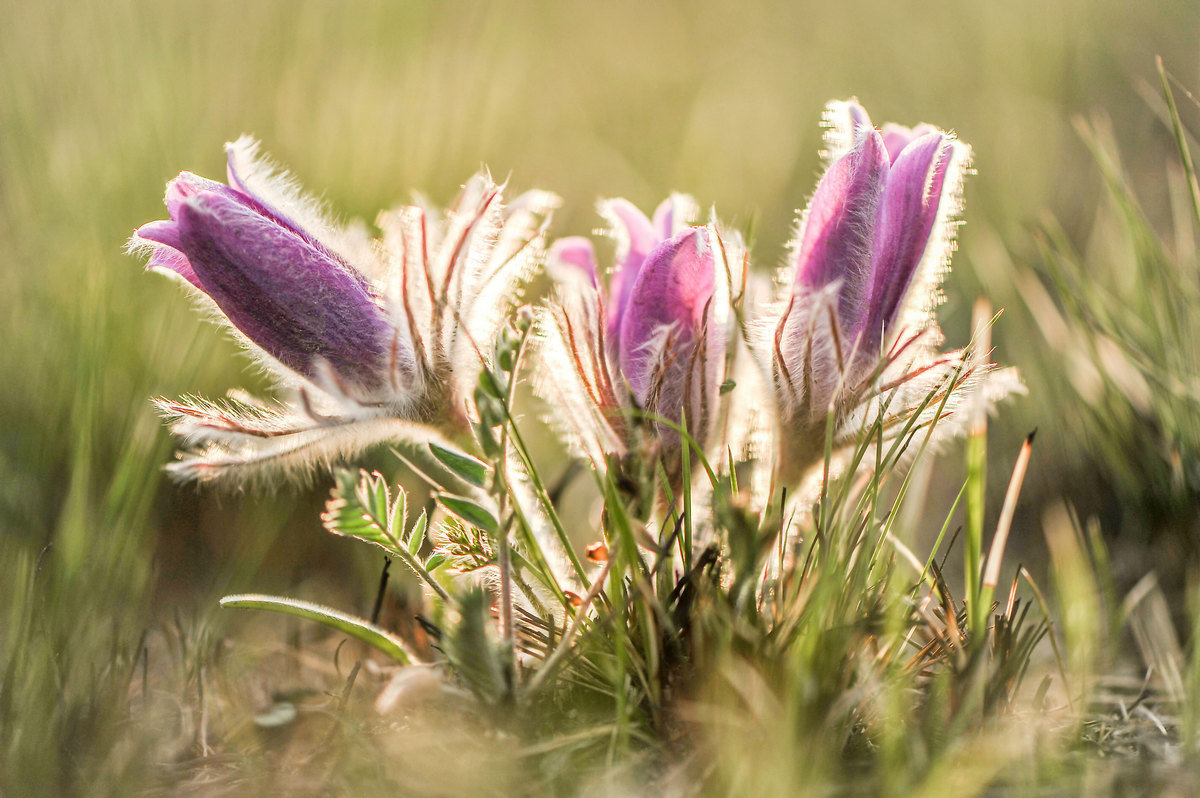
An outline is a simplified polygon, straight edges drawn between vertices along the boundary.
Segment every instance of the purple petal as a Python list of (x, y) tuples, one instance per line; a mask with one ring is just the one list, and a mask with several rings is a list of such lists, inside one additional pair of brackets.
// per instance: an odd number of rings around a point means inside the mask
[(888, 123), (883, 126), (881, 133), (892, 164), (908, 144), (928, 134), (939, 132), (934, 126), (924, 123), (911, 128), (893, 123)]
[(232, 198), (244, 204), (293, 232), (327, 257), (338, 262), (359, 280), (365, 290), (366, 282), (343, 258), (329, 248), (315, 236), (292, 219), (250, 187), (238, 169), (237, 156), (240, 151), (252, 159), (257, 156), (257, 142), (244, 145), (249, 139), (244, 137), (238, 142), (226, 143), (227, 161), (226, 168), (229, 185), (216, 184)]
[(675, 232), (674, 227), (676, 220), (676, 204), (673, 197), (669, 197), (657, 207), (653, 215), (653, 227), (660, 241), (665, 240), (673, 236)]
[(652, 217), (652, 224), (659, 242), (667, 240), (695, 223), (698, 212), (695, 202), (690, 196), (673, 192), (668, 198), (659, 204)]
[(863, 343), (867, 352), (878, 348), (881, 335), (886, 336), (895, 321), (899, 308), (925, 252), (937, 217), (945, 186), (945, 176), (953, 151), (949, 137), (936, 132), (923, 136), (905, 147), (890, 171), (876, 225), (871, 267), (871, 283), (868, 304), (867, 335)]
[(204, 290), (203, 286), (185, 255), (180, 251), (181, 243), (178, 224), (172, 221), (162, 220), (147, 223), (135, 231), (134, 237), (156, 244), (147, 263), (147, 268), (160, 271), (165, 270), (173, 272), (186, 280), (199, 290)]
[(226, 165), (227, 182), (232, 187), (246, 195), (253, 196), (253, 192), (247, 187), (237, 167), (236, 156), (239, 147), (243, 141), (252, 141), (251, 152), (257, 151), (257, 142), (244, 137), (238, 142), (227, 142), (225, 146), (227, 158)]
[(139, 238), (178, 250), (182, 249), (179, 227), (175, 221), (165, 220), (157, 220), (145, 224), (136, 230), (134, 235)]
[(177, 220), (180, 207), (190, 198), (204, 192), (214, 193), (240, 204), (264, 216), (291, 231), (327, 255), (333, 257), (323, 245), (310, 235), (247, 189), (234, 170), (231, 159), (228, 169), (231, 185), (227, 185), (184, 171), (168, 183), (165, 201), (171, 218)]
[(187, 171), (183, 171), (175, 178), (168, 182), (166, 190), (165, 202), (171, 219), (177, 219), (180, 208), (188, 198), (205, 191), (231, 194), (235, 193), (227, 186), (218, 182), (204, 178)]
[(851, 125), (852, 129), (856, 130), (860, 128), (874, 129), (867, 111), (854, 98), (846, 103), (845, 109)]
[(181, 253), (167, 247), (161, 247), (155, 250), (147, 262), (147, 269), (162, 271), (168, 270), (177, 274), (202, 292), (204, 288), (187, 258)]
[(839, 320), (849, 339), (856, 334), (862, 318), (862, 304), (866, 293), (875, 220), (888, 172), (887, 154), (878, 131), (860, 129), (859, 139), (854, 148), (834, 162), (822, 178), (809, 205), (796, 255), (796, 271), (793, 294), (807, 293), (840, 281)]
[(221, 192), (204, 192), (188, 198), (179, 209), (178, 220), (181, 248), (209, 296), (244, 335), (289, 368), (312, 378), (316, 359), (323, 359), (341, 379), (369, 389), (380, 387), (384, 379), (383, 356), (393, 333), (382, 312), (354, 274), (286, 228)]
[[(240, 145), (235, 143), (226, 143), (227, 163), (226, 167), (229, 190), (236, 192), (241, 201), (260, 213), (292, 231), (320, 249), (325, 249), (299, 226), (249, 187), (237, 168), (236, 156)], [(256, 152), (258, 144), (253, 144), (250, 153)]]
[(579, 235), (556, 240), (551, 247), (547, 256), (547, 264), (553, 271), (562, 271), (565, 265), (567, 273), (581, 275), (593, 286), (597, 285), (597, 276), (598, 268), (594, 249), (590, 240)]
[(609, 342), (615, 346), (618, 342), (631, 292), (643, 263), (649, 253), (660, 241), (653, 226), (643, 213), (627, 200), (617, 198), (603, 204), (602, 212), (612, 225), (617, 239), (617, 267), (610, 280), (608, 318)]
[(874, 129), (868, 114), (855, 98), (845, 101), (834, 101), (827, 104), (823, 119), (826, 129), (824, 138), (827, 146), (825, 155), (831, 163), (858, 146), (864, 133)]
[(689, 373), (697, 365), (692, 362), (708, 304), (714, 293), (715, 260), (706, 228), (692, 228), (659, 245), (646, 259), (631, 290), (630, 299), (622, 325), (619, 354), (620, 367), (638, 404), (674, 421), (680, 419)]

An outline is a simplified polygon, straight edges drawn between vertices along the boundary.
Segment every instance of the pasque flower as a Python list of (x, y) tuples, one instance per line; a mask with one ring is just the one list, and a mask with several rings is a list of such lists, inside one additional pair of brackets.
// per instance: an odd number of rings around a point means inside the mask
[(372, 242), (362, 228), (337, 228), (292, 182), (258, 158), (256, 143), (245, 137), (228, 146), (228, 185), (183, 172), (168, 184), (166, 198), (169, 219), (145, 224), (131, 238), (131, 249), (149, 251), (149, 268), (182, 278), (204, 302), (209, 302), (248, 348), (295, 396), (295, 402), (269, 405), (235, 396), (219, 403), (193, 399), (157, 403), (190, 449), (172, 468), (179, 477), (202, 479), (258, 472), (270, 466), (295, 469), (387, 439), (458, 433), (472, 413), (471, 394), (486, 346), (476, 347), (475, 341), (489, 342), (515, 294), (539, 256), (542, 233), (554, 197), (533, 191), (505, 209), (500, 188), (485, 174), (472, 177), (445, 218), (423, 207), (407, 207), (382, 215), (383, 240)]
[[(829, 164), (799, 224), (781, 284), (785, 292), (761, 329), (760, 349), (768, 349), (779, 414), (780, 466), (785, 475), (799, 475), (824, 448), (827, 419), (832, 412), (839, 432), (855, 426), (850, 423), (886, 392), (901, 390), (921, 399), (950, 374), (958, 373), (957, 392), (973, 389), (987, 367), (966, 374), (961, 352), (937, 353), (941, 337), (933, 311), (940, 298), (936, 290), (949, 264), (964, 177), (971, 151), (952, 135), (927, 125), (909, 128), (889, 124), (877, 131), (860, 105), (853, 101), (831, 103), (827, 110)], [(889, 406), (898, 419), (910, 405), (901, 400)]]
[(677, 194), (661, 204), (651, 220), (623, 198), (602, 202), (599, 211), (609, 222), (617, 247), (616, 262), (606, 289), (600, 277), (592, 241), (579, 237), (559, 239), (551, 248), (549, 261), (560, 282), (560, 292), (540, 318), (538, 390), (553, 406), (553, 419), (568, 442), (599, 465), (608, 454), (624, 455), (638, 448), (639, 441), (656, 445), (668, 463), (678, 454), (681, 438), (673, 426), (685, 421), (690, 435), (703, 446), (711, 436), (718, 419), (719, 388), (725, 376), (729, 317), (730, 274), (741, 267), (740, 242), (722, 236), (714, 225), (689, 227), (696, 211), (690, 199)]

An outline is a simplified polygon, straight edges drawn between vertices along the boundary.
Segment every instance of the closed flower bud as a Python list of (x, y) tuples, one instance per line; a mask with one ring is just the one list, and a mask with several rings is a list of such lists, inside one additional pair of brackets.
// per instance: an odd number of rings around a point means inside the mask
[[(877, 131), (861, 106), (854, 101), (831, 103), (827, 114), (830, 163), (798, 225), (777, 314), (758, 329), (770, 332), (758, 340), (759, 351), (768, 351), (776, 390), (780, 436), (779, 470), (785, 482), (796, 480), (825, 451), (828, 416), (833, 415), (836, 447), (883, 393), (902, 389), (902, 401), (891, 403), (888, 412), (900, 419), (941, 381), (958, 372), (957, 394), (973, 389), (991, 368), (964, 369), (961, 352), (938, 353), (941, 336), (933, 311), (940, 298), (936, 289), (948, 268), (961, 201), (962, 178), (969, 164), (970, 150), (951, 135), (926, 124), (910, 129), (890, 124)], [(957, 398), (945, 406), (952, 412)]]
[(607, 288), (598, 276), (594, 251), (588, 239), (576, 237), (558, 240), (550, 250), (549, 267), (560, 283), (559, 299), (544, 312), (539, 322), (539, 371), (536, 387), (555, 408), (554, 421), (571, 443), (599, 464), (610, 454), (625, 455), (639, 448), (647, 455), (659, 453), (671, 474), (678, 463), (682, 440), (676, 428), (685, 423), (691, 436), (703, 447), (712, 437), (726, 364), (726, 348), (730, 330), (728, 270), (723, 263), (727, 246), (714, 226), (688, 227), (696, 211), (688, 198), (677, 195), (662, 203), (651, 220), (624, 199), (602, 202), (600, 213), (609, 220), (616, 243), (616, 260)]

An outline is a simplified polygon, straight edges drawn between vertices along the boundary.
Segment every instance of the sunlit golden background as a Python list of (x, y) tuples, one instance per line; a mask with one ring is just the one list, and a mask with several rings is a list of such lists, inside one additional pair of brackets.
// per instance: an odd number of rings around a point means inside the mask
[[(367, 563), (320, 532), (316, 515), (323, 488), (278, 499), (216, 495), (167, 485), (159, 471), (172, 449), (146, 398), (258, 385), (232, 343), (197, 317), (183, 291), (121, 251), (134, 227), (163, 215), (163, 184), (182, 169), (221, 178), (224, 142), (248, 132), (341, 215), (372, 220), (376, 211), (421, 192), (443, 203), (483, 164), (518, 188), (545, 187), (564, 197), (555, 233), (584, 234), (596, 227), (595, 200), (617, 194), (649, 208), (672, 190), (686, 191), (752, 236), (754, 261), (763, 270), (779, 263), (795, 211), (804, 205), (819, 173), (820, 115), (825, 101), (856, 95), (877, 121), (926, 122), (953, 129), (974, 147), (977, 173), (968, 183), (966, 221), (941, 317), (952, 343), (965, 343), (972, 301), (981, 293), (1008, 310), (996, 329), (997, 359), (1020, 365), (1032, 390), (995, 425), (996, 473), (1003, 475), (1026, 431), (1037, 425), (1048, 442), (1030, 475), (1031, 501), (1064, 492), (1103, 509), (1104, 481), (1059, 419), (1067, 412), (1047, 386), (1057, 371), (1016, 288), (1018, 275), (1038, 267), (1033, 232), (1052, 216), (1082, 248), (1090, 236), (1101, 183), (1072, 124), (1073, 117), (1107, 119), (1151, 219), (1166, 219), (1161, 172), (1172, 146), (1155, 85), (1154, 56), (1159, 53), (1185, 86), (1200, 87), (1200, 8), (1182, 0), (1136, 3), (1114, 0), (812, 3), (624, 2), (446, 3), (212, 1), (171, 3), (86, 0), (52, 3), (0, 0), (0, 540), (1, 624), (18, 625), (23, 597), (37, 579), (51, 580), (53, 600), (38, 622), (56, 631), (42, 657), (67, 650), (56, 684), (68, 684), (116, 649), (136, 648), (141, 631), (177, 607), (206, 618), (217, 595), (236, 589), (300, 589), (317, 570), (336, 582)], [(368, 601), (374, 584), (334, 584), (350, 602)], [(47, 750), (64, 746), (61, 730), (45, 736)]]

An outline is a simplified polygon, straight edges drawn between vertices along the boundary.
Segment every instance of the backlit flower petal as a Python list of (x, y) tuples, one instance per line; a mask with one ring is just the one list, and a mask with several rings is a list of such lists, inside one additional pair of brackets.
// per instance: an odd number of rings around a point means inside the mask
[(174, 274), (184, 279), (197, 289), (204, 290), (198, 277), (186, 257), (179, 249), (181, 245), (177, 223), (169, 220), (160, 220), (145, 224), (136, 230), (130, 245), (141, 247), (141, 242), (149, 242), (153, 245), (147, 265), (147, 269)]
[(672, 420), (680, 419), (689, 374), (697, 365), (693, 356), (705, 326), (705, 316), (714, 291), (715, 261), (707, 228), (693, 228), (663, 243), (648, 256), (632, 289), (622, 328), (619, 353), (621, 370), (637, 402), (643, 407)]
[(824, 136), (826, 147), (822, 153), (827, 163), (832, 163), (856, 147), (861, 139), (862, 131), (874, 129), (869, 116), (855, 98), (845, 101), (833, 101), (828, 104), (823, 116)]
[(881, 334), (886, 337), (896, 319), (896, 315), (928, 246), (942, 199), (947, 168), (953, 151), (948, 136), (934, 131), (911, 142), (896, 159), (889, 173), (876, 225), (871, 260), (871, 286), (866, 302), (866, 337), (863, 342), (863, 351), (878, 350)]
[(168, 220), (157, 220), (145, 224), (136, 230), (134, 235), (138, 238), (180, 251), (182, 246), (178, 224), (174, 221)]
[(618, 198), (601, 203), (601, 214), (610, 221), (617, 244), (616, 267), (610, 281), (607, 310), (609, 340), (613, 347), (617, 344), (633, 286), (647, 256), (660, 240), (650, 220), (629, 201)]
[(170, 218), (176, 219), (183, 204), (188, 198), (205, 191), (212, 191), (236, 198), (237, 193), (228, 186), (215, 181), (204, 178), (187, 171), (183, 171), (175, 178), (169, 181), (166, 188), (165, 201)]
[(824, 288), (837, 281), (842, 282), (838, 305), (839, 321), (849, 340), (856, 333), (863, 316), (863, 303), (868, 285), (872, 241), (876, 217), (888, 172), (887, 154), (878, 131), (863, 128), (855, 148), (834, 162), (822, 178), (810, 203), (795, 252), (796, 269), (793, 292), (801, 293)]
[(556, 240), (551, 247), (547, 256), (547, 265), (558, 277), (569, 279), (580, 275), (590, 284), (594, 286), (598, 284), (598, 268), (594, 248), (590, 240), (580, 235)]
[(892, 164), (908, 144), (931, 133), (938, 133), (938, 129), (928, 123), (923, 123), (911, 128), (893, 123), (887, 123), (880, 130)]

